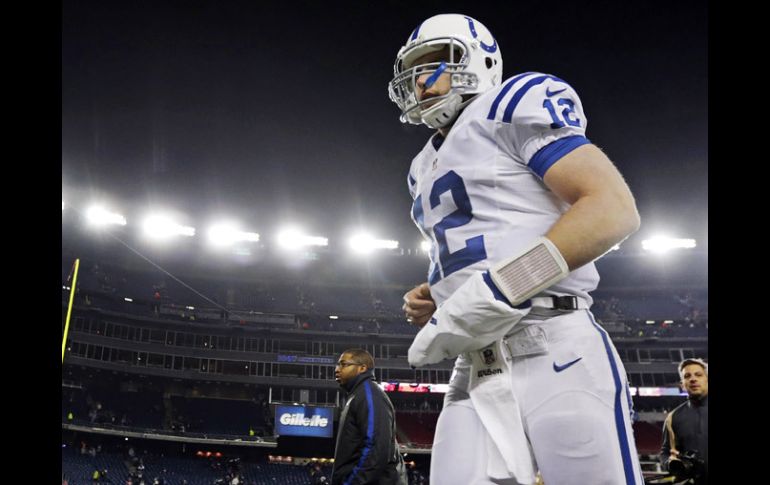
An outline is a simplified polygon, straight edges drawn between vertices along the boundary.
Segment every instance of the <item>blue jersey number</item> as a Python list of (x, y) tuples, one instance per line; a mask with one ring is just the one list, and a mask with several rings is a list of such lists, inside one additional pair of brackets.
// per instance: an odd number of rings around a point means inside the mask
[[(462, 178), (455, 171), (450, 171), (435, 181), (430, 193), (429, 203), (432, 210), (441, 205), (440, 196), (447, 192), (451, 192), (452, 198), (457, 209), (445, 217), (433, 227), (434, 234), (439, 247), (439, 261), (445, 277), (463, 268), (487, 257), (482, 234), (465, 240), (465, 247), (453, 252), (449, 251), (446, 238), (446, 231), (455, 228), (468, 224), (472, 219), (472, 207)], [(430, 276), (429, 281), (432, 284), (442, 279), (437, 267)]]
[(556, 102), (560, 106), (567, 106), (561, 113), (563, 120), (559, 118), (555, 108), (550, 99), (545, 99), (542, 106), (547, 109), (553, 121), (553, 123), (549, 126), (553, 129), (557, 129), (565, 126), (565, 121), (569, 126), (580, 127), (580, 120), (574, 117), (575, 113), (574, 108), (574, 103), (572, 100), (565, 98), (561, 98)]
[[(424, 217), (422, 205), (422, 197), (420, 194), (414, 201), (412, 209), (412, 216), (414, 220), (424, 237), (428, 240), (427, 232), (424, 226)], [(428, 278), (429, 284), (433, 284), (441, 279), (440, 271), (433, 252), (433, 248), (431, 248), (431, 265), (429, 271), (429, 276)]]

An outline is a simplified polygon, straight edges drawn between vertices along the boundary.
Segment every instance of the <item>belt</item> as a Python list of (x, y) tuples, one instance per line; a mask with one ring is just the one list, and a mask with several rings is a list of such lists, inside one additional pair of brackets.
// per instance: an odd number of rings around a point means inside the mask
[(562, 296), (556, 296), (534, 297), (530, 299), (532, 307), (551, 309), (566, 311), (571, 311), (588, 308), (587, 302), (582, 298), (571, 295), (566, 295)]

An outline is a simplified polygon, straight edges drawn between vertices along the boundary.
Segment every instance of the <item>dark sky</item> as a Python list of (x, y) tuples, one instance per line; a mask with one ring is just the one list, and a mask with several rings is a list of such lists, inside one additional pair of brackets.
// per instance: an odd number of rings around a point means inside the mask
[(606, 151), (625, 176), (637, 198), (643, 223), (637, 239), (659, 230), (704, 241), (707, 229), (707, 13), (705, 2), (523, 1), (320, 2), (274, 1), (187, 1), (117, 2), (63, 0), (62, 40), (62, 180), (64, 197), (74, 201), (89, 194), (107, 194), (128, 217), (160, 204), (183, 211), (199, 229), (215, 214), (233, 214), (250, 228), (269, 236), (282, 222), (298, 221), (312, 232), (333, 237), (356, 225), (375, 227), (379, 236), (399, 238), (404, 246), (414, 246), (419, 237), (407, 214), (411, 203), (404, 181), (410, 161), (431, 134), (427, 128), (401, 125), (397, 108), (387, 97), (396, 52), (420, 21), (437, 13), (465, 13), (484, 23), (496, 37), (503, 55), (505, 78), (527, 71), (548, 72), (566, 80), (579, 92), (589, 122), (587, 136)]

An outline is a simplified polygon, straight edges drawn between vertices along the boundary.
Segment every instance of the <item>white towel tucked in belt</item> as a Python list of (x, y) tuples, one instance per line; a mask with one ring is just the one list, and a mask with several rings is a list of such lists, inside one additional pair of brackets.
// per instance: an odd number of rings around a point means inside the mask
[(524, 430), (518, 403), (512, 392), (510, 373), (502, 349), (502, 343), (498, 341), (480, 350), (469, 352), (473, 362), (468, 390), (472, 403), (492, 441), (488, 451), (489, 458), (487, 472), (492, 479), (503, 479), (513, 477), (522, 485), (535, 484), (536, 465)]

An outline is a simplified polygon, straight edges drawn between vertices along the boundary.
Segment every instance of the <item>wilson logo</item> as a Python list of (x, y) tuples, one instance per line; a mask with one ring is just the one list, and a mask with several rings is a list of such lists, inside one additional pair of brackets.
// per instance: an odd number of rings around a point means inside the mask
[(477, 375), (479, 378), (503, 373), (502, 369), (498, 368), (494, 369), (488, 369), (478, 370)]

